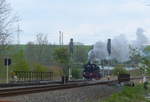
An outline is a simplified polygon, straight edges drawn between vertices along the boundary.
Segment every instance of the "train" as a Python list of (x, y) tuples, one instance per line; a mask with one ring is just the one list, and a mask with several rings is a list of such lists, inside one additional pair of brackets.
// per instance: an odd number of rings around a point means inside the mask
[(83, 66), (84, 67), (83, 74), (84, 79), (89, 80), (94, 80), (92, 79), (98, 80), (103, 76), (100, 74), (100, 70), (99, 66), (96, 65), (96, 64), (88, 62), (88, 63)]

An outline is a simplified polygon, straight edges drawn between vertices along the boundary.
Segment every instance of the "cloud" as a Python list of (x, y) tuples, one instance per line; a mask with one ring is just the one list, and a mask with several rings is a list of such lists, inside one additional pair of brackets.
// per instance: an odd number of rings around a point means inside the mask
[[(108, 38), (109, 37), (113, 37), (122, 33), (126, 35), (127, 35), (128, 39), (134, 39), (135, 37), (135, 32), (138, 27), (141, 27), (145, 29), (147, 34), (150, 33), (149, 29), (150, 23), (149, 25), (150, 19), (149, 20), (150, 14), (148, 13), (150, 9), (150, 8), (142, 4), (143, 0), (108, 0), (110, 1), (104, 0), (92, 0), (94, 1), (88, 0), (82, 0), (84, 1), (76, 0), (74, 1), (66, 0), (15, 0), (10, 0), (12, 6), (16, 12), (19, 12), (21, 19), (22, 17), (21, 24), (23, 30), (24, 30), (23, 34), (24, 38), (23, 43), (28, 42), (32, 38), (33, 40), (35, 34), (39, 32), (44, 32), (42, 33), (48, 34), (50, 42), (58, 42), (58, 31), (61, 30), (64, 32), (64, 39), (65, 43), (68, 43), (68, 39), (72, 37), (81, 42), (88, 44), (92, 44), (99, 40), (104, 40)], [(27, 39), (30, 38), (29, 40)]]

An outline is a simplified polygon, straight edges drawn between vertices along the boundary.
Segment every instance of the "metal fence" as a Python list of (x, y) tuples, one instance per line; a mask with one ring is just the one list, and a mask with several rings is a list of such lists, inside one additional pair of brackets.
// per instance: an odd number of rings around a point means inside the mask
[(13, 78), (15, 76), (17, 79), (17, 81), (35, 81), (39, 80), (40, 81), (49, 80), (53, 80), (53, 73), (51, 72), (38, 72), (24, 71), (16, 71), (13, 73), (15, 73), (13, 77), (12, 75)]

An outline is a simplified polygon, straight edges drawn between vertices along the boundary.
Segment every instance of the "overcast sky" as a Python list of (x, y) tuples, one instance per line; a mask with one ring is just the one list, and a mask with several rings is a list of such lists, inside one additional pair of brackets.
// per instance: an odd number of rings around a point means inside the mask
[(21, 20), (20, 22), (20, 26), (23, 31), (22, 33), (21, 31), (21, 43), (26, 43), (30, 41), (34, 41), (36, 33), (43, 33), (48, 35), (48, 38), (49, 42), (54, 43), (58, 43), (58, 31), (60, 30), (64, 32), (64, 43), (68, 43), (70, 38), (75, 38), (73, 39), (77, 42), (81, 42), (85, 44), (93, 44), (97, 41), (102, 40), (107, 40), (107, 38), (111, 38), (118, 35), (122, 34), (126, 35), (128, 39), (132, 40), (135, 39), (135, 34), (136, 30), (138, 27), (142, 27), (146, 32), (145, 33), (146, 35), (150, 34), (150, 6), (146, 6), (146, 4), (144, 0), (7, 0), (10, 2), (14, 12), (19, 16)]

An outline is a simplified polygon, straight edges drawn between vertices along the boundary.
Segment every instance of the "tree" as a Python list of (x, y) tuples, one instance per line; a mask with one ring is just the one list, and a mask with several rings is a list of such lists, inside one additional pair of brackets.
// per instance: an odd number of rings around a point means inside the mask
[(75, 68), (73, 69), (72, 70), (72, 77), (76, 79), (78, 79), (82, 77), (81, 73), (81, 69), (79, 68)]
[(150, 60), (146, 58), (142, 58), (141, 62), (138, 67), (139, 67), (142, 74), (149, 74), (150, 76)]
[(27, 42), (29, 43), (25, 46), (27, 46), (25, 50), (25, 56), (27, 60), (30, 65), (32, 70), (33, 70), (32, 65), (33, 67), (33, 63), (37, 62), (36, 57), (37, 56), (36, 52), (36, 48), (34, 47), (36, 47), (33, 42)]
[(53, 56), (57, 63), (58, 62), (63, 68), (64, 75), (68, 75), (68, 65), (70, 62), (70, 55), (68, 49), (64, 47), (59, 47), (61, 48), (56, 48), (54, 51)]
[(143, 53), (144, 51), (144, 55), (147, 55), (145, 57), (150, 60), (150, 46), (147, 46), (145, 47)]
[(11, 37), (13, 24), (17, 21), (16, 17), (13, 16), (12, 11), (9, 4), (5, 1), (7, 0), (0, 0), (0, 67), (1, 65), (0, 72), (1, 72), (0, 75), (5, 73), (4, 71), (7, 69), (2, 67), (4, 67), (3, 64), (3, 60), (5, 56), (6, 58), (6, 54), (8, 57), (8, 51), (6, 53), (6, 49), (7, 51), (8, 49), (8, 45), (12, 39), (10, 39)]
[(12, 64), (13, 71), (29, 71), (30, 69), (29, 64), (28, 64), (26, 59), (25, 58), (24, 52), (21, 48), (21, 50), (17, 52), (17, 53), (13, 55), (12, 60), (13, 58), (13, 66)]
[[(40, 63), (44, 62), (43, 59), (45, 57), (49, 55), (44, 55), (49, 53), (46, 53), (46, 51), (48, 47), (48, 43), (47, 36), (41, 33), (40, 33), (36, 35), (36, 52), (37, 56), (36, 54), (36, 60)], [(34, 53), (35, 53), (35, 52), (34, 51)]]
[(40, 64), (34, 64), (34, 68), (35, 66), (34, 71), (37, 72), (48, 72), (48, 67), (44, 66)]
[(10, 5), (5, 1), (7, 0), (0, 0), (0, 45), (2, 46), (7, 45), (10, 41), (10, 35), (12, 34), (11, 29), (13, 23), (17, 21), (16, 17), (13, 17), (11, 11)]
[(43, 34), (39, 33), (41, 34), (37, 34), (36, 37), (36, 42), (29, 42), (27, 45), (27, 46), (26, 50), (25, 50), (28, 61), (32, 63), (30, 64), (34, 63), (37, 63), (45, 65), (50, 65), (52, 62), (52, 50), (51, 47), (53, 46), (48, 44), (47, 36)]
[(115, 65), (115, 69), (114, 67), (112, 74), (113, 72), (113, 75), (124, 74), (128, 74), (128, 72), (124, 67), (124, 66), (120, 64), (116, 66)]
[(47, 36), (41, 33), (40, 33), (36, 35), (36, 44), (39, 45), (47, 45), (48, 43), (48, 41)]
[(86, 46), (80, 45), (76, 45), (75, 47), (74, 56), (75, 57), (73, 57), (75, 62), (80, 63), (85, 63), (86, 62), (88, 58), (87, 59), (88, 55), (88, 49), (87, 51)]
[(130, 48), (129, 46), (130, 50), (129, 55), (130, 53), (129, 57), (131, 62), (131, 64), (136, 65), (137, 65), (142, 61), (142, 57), (140, 51), (136, 48), (134, 48), (130, 46)]

